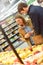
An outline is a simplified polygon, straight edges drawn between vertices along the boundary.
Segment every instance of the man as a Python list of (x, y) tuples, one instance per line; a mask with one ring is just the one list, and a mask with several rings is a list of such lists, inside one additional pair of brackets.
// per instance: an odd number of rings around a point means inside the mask
[(35, 39), (39, 39), (39, 38), (41, 39), (36, 42), (40, 43), (43, 42), (43, 8), (41, 6), (37, 6), (31, 5), (29, 6), (25, 3), (19, 3), (18, 8), (18, 12), (21, 14), (28, 14), (30, 17), (32, 21), (35, 31), (37, 36), (36, 35)]
[(37, 3), (42, 3), (43, 1), (43, 0), (36, 0), (39, 2)]

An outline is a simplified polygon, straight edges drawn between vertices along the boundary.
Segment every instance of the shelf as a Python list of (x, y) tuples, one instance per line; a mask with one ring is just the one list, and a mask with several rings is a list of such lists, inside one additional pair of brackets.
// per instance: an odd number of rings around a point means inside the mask
[(19, 35), (18, 31), (17, 33), (10, 37), (9, 39), (10, 39), (17, 35), (18, 33)]
[(1, 37), (0, 39), (1, 41), (4, 37), (3, 35), (2, 39)]
[(0, 44), (1, 45), (3, 44), (8, 41), (5, 41)]
[(16, 42), (20, 37), (19, 37), (12, 42), (12, 43)]
[(7, 47), (5, 46), (10, 45), (6, 43), (2, 45), (2, 48)]
[[(13, 43), (19, 39), (19, 37), (18, 37), (17, 39), (12, 42), (12, 44), (15, 44)], [(9, 46), (9, 44), (3, 48), (3, 50)], [(21, 45), (20, 43), (19, 47)], [(17, 45), (17, 47), (18, 47), (18, 46)], [(15, 46), (15, 48), (16, 48), (16, 47)]]
[(6, 32), (13, 28), (13, 27), (17, 26), (17, 24), (15, 25), (10, 28), (4, 31)]
[(18, 30), (18, 27), (15, 28), (17, 29), (15, 29), (9, 33), (8, 34), (6, 33), (8, 35), (17, 30)]
[(13, 29), (10, 33), (6, 33), (7, 35), (11, 34), (14, 30)]
[(3, 50), (7, 48), (9, 45), (8, 45), (4, 47)]
[(2, 34), (1, 30), (0, 32), (0, 36)]
[(14, 31), (18, 30), (18, 28), (17, 26), (15, 30), (14, 28)]
[[(12, 45), (16, 48), (23, 44), (25, 42), (22, 42), (16, 46)], [(6, 49), (9, 45), (9, 44), (3, 48), (3, 50)], [(14, 43), (13, 42), (13, 44), (14, 44)]]
[[(5, 27), (2, 29), (4, 29), (14, 23), (15, 23), (15, 21), (9, 24)], [(2, 27), (3, 27), (3, 26), (2, 25)]]
[(16, 48), (23, 44), (23, 42), (21, 43), (17, 46), (14, 48)]
[(15, 44), (17, 43), (13, 43), (13, 46), (16, 48), (23, 44), (25, 42), (21, 41), (23, 42), (19, 42), (16, 46)]

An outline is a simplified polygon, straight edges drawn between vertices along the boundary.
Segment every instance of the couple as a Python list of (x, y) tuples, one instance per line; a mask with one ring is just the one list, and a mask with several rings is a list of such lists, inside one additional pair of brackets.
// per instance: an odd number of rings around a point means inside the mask
[[(35, 29), (35, 32), (36, 36), (34, 36), (35, 45), (36, 44), (38, 44), (43, 43), (43, 8), (40, 6), (35, 6), (31, 5), (29, 6), (25, 3), (20, 3), (18, 6), (18, 12), (21, 14), (28, 14), (30, 17), (32, 21), (33, 27), (34, 25), (34, 30), (30, 30), (32, 29), (30, 27), (26, 25), (25, 21), (24, 21), (22, 16), (16, 16), (15, 18), (16, 22), (21, 26), (21, 28), (20, 30), (19, 28), (19, 32), (23, 35), (25, 39), (29, 38), (34, 32)], [(24, 34), (22, 33), (23, 31), (21, 29), (22, 29), (26, 32)]]

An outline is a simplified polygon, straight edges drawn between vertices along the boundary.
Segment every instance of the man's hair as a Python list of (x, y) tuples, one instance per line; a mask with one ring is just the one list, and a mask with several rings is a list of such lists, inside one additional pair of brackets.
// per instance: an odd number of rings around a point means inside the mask
[(29, 6), (25, 3), (22, 2), (18, 4), (18, 11), (19, 13), (24, 9), (22, 8)]
[(37, 0), (38, 2), (39, 3), (43, 2), (43, 0)]

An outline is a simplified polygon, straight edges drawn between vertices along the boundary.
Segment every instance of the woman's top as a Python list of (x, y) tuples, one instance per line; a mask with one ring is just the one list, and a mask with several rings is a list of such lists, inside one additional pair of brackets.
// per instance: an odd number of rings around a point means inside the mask
[[(21, 27), (25, 32), (26, 33), (31, 32), (33, 30), (28, 26), (24, 26), (22, 27)], [(29, 39), (30, 39), (31, 44), (34, 45), (34, 42), (32, 38), (33, 34), (32, 34)]]

